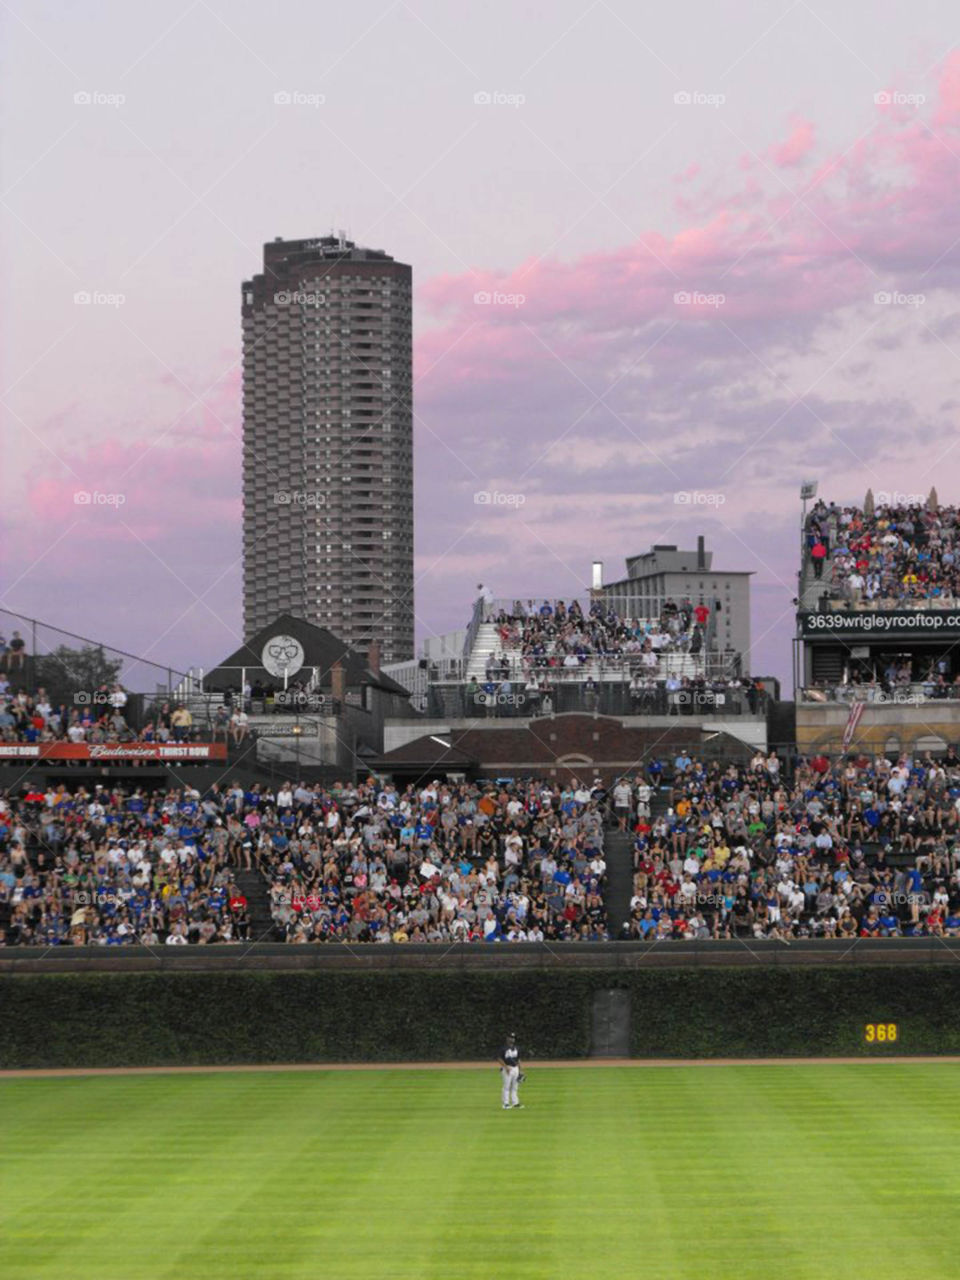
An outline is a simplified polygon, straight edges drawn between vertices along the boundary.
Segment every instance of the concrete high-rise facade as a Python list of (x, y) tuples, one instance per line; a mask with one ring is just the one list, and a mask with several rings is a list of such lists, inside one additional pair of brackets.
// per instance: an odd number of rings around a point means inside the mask
[(649, 552), (627, 558), (627, 577), (614, 583), (598, 585), (596, 593), (622, 617), (646, 618), (659, 616), (666, 600), (680, 601), (686, 598), (694, 605), (705, 604), (710, 611), (706, 629), (707, 648), (717, 654), (740, 654), (743, 674), (749, 673), (751, 641), (750, 571), (714, 570), (713, 552), (706, 550), (705, 537), (699, 536), (696, 550), (685, 551), (672, 544), (654, 545)]
[(264, 246), (263, 271), (242, 285), (243, 363), (243, 452), (244, 634), (249, 637), (280, 614), (289, 613), (326, 628), (359, 652), (378, 640), (383, 662), (403, 661), (414, 656), (413, 595), (412, 350), (411, 269), (381, 251), (360, 248), (340, 235), (307, 240), (275, 241)]

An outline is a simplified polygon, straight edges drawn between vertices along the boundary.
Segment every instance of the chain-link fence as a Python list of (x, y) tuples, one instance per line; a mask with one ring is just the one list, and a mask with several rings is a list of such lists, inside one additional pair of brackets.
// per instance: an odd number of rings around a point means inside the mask
[(42, 688), (51, 706), (71, 709), (88, 707), (99, 715), (112, 708), (111, 695), (119, 685), (127, 697), (121, 709), (128, 724), (138, 729), (148, 720), (152, 710), (166, 700), (172, 700), (186, 673), (174, 668), (6, 609), (0, 609), (0, 674), (6, 681), (11, 691), (35, 694)]

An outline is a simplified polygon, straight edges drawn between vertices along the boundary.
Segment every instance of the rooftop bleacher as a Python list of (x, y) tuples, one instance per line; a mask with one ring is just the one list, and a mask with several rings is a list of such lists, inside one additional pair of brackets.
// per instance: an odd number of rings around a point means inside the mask
[(960, 665), (957, 661), (957, 636), (960, 631), (960, 514), (957, 507), (940, 504), (933, 489), (925, 501), (918, 495), (882, 495), (878, 503), (869, 491), (862, 506), (818, 501), (804, 519), (799, 595), (801, 632), (808, 648), (798, 679), (798, 699), (807, 703), (861, 701), (873, 704), (919, 705), (929, 702), (955, 703), (960, 699)]
[(957, 507), (940, 505), (933, 489), (926, 501), (875, 502), (869, 491), (862, 507), (818, 501), (806, 517), (801, 575), (801, 598), (803, 607), (867, 609), (952, 609), (960, 606), (960, 514)]
[(655, 612), (643, 618), (620, 617), (607, 603), (592, 599), (496, 599), (487, 594), (477, 600), (459, 668), (453, 663), (433, 673), (422, 703), (429, 714), (445, 716), (501, 715), (523, 716), (575, 710), (653, 714), (746, 714), (758, 710), (754, 702), (763, 700), (762, 686), (740, 676), (741, 655), (713, 647), (706, 606), (694, 606), (689, 599), (659, 601)]

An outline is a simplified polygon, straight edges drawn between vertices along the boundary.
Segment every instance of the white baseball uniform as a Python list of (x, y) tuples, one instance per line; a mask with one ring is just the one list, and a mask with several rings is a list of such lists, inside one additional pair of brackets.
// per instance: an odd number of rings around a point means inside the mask
[(506, 1046), (501, 1050), (502, 1104), (504, 1108), (520, 1106), (518, 1092), (520, 1071), (519, 1056), (519, 1051), (515, 1044)]

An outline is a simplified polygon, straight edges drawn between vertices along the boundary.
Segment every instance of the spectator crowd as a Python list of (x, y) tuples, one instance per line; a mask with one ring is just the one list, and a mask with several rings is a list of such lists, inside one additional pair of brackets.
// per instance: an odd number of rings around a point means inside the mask
[[(672, 762), (652, 761), (637, 775), (603, 786), (529, 779), (496, 785), (432, 782), (400, 788), (390, 783), (253, 785), (158, 791), (97, 785), (27, 790), (0, 801), (0, 936), (7, 945), (173, 945), (284, 941), (289, 943), (607, 941), (605, 822), (631, 835), (633, 891), (621, 937), (641, 940), (846, 938), (906, 936), (960, 937), (960, 759), (953, 748), (942, 758), (799, 760), (787, 776), (778, 756), (758, 752), (748, 764), (705, 763), (681, 751)], [(254, 934), (247, 894), (255, 886), (263, 916)]]
[[(740, 674), (740, 657), (731, 650), (707, 662), (710, 606), (687, 599), (666, 601), (658, 617), (623, 618), (610, 606), (595, 600), (585, 612), (576, 600), (514, 601), (509, 610), (489, 605), (488, 620), (496, 627), (496, 646), (487, 658), (482, 678), (469, 678), (463, 687), (465, 715), (547, 715), (569, 706), (572, 697), (578, 709), (598, 710), (606, 693), (610, 713), (677, 714), (707, 713), (723, 708), (728, 715), (757, 710), (764, 698), (763, 688)], [(623, 697), (611, 687), (622, 683)]]
[(120, 684), (105, 685), (93, 691), (74, 694), (70, 702), (55, 703), (42, 686), (32, 692), (13, 689), (6, 675), (0, 672), (0, 744), (63, 742), (80, 744), (119, 743), (182, 743), (192, 741), (198, 732), (217, 740), (241, 742), (248, 736), (249, 716), (239, 701), (233, 708), (221, 705), (212, 710), (210, 724), (197, 725), (188, 706), (173, 700), (159, 700), (144, 711), (139, 728), (131, 723), (129, 696)]
[(784, 778), (778, 756), (757, 754), (748, 766), (707, 765), (681, 753), (673, 763), (669, 793), (661, 791), (662, 768), (629, 783), (622, 779), (613, 790), (615, 810), (634, 836), (634, 887), (624, 936), (640, 939), (714, 938), (791, 940), (806, 937), (960, 936), (960, 862), (957, 845), (960, 822), (960, 759), (952, 747), (945, 757), (831, 761), (822, 756), (800, 761), (791, 779)]
[(835, 700), (848, 701), (857, 700), (918, 705), (929, 700), (960, 700), (960, 671), (951, 675), (951, 652), (949, 647), (945, 652), (930, 657), (916, 653), (898, 654), (886, 659), (848, 659), (844, 662), (843, 677), (840, 683), (822, 682), (811, 684), (804, 693), (808, 700), (819, 701)]
[(606, 940), (601, 787), (534, 782), (498, 787), (434, 783), (402, 790), (370, 780), (360, 785), (263, 787), (213, 786), (204, 794), (188, 789), (156, 794), (103, 787), (33, 791), (0, 804), (0, 926), (8, 944), (174, 945), (245, 941), (249, 936), (248, 903), (234, 877), (250, 870), (262, 875), (272, 917), (266, 939), (306, 942), (408, 942)]
[(960, 515), (957, 507), (938, 505), (932, 508), (923, 503), (882, 503), (869, 512), (859, 507), (818, 501), (807, 515), (806, 546), (815, 575), (853, 607), (883, 609), (924, 606), (954, 608), (960, 600)]
[(592, 659), (627, 660), (631, 668), (656, 673), (662, 655), (672, 653), (697, 655), (703, 652), (710, 608), (702, 602), (695, 607), (688, 598), (678, 602), (667, 599), (658, 618), (621, 618), (613, 608), (594, 600), (585, 615), (578, 601), (544, 600), (538, 605), (515, 600), (509, 612), (502, 609), (491, 616), (498, 633), (501, 654), (489, 657), (487, 677), (529, 675), (538, 671), (578, 671)]
[(27, 789), (20, 797), (0, 799), (0, 935), (7, 945), (149, 945), (243, 941), (248, 935), (247, 902), (235, 885), (229, 854), (229, 829), (217, 815), (219, 796), (204, 798), (189, 790), (157, 794), (96, 785), (71, 790), (62, 784), (48, 789)]

